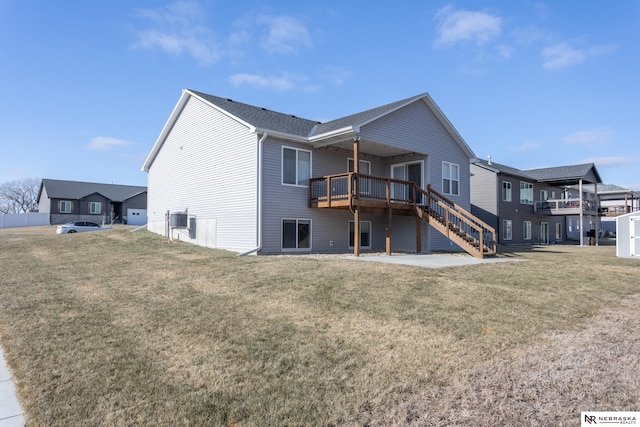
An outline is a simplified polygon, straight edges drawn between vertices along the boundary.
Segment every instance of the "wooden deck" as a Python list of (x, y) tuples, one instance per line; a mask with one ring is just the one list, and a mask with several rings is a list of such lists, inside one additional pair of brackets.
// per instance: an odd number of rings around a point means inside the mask
[[(473, 256), (479, 258), (496, 254), (497, 246), (495, 230), (491, 227), (448, 199), (430, 188), (422, 189), (413, 182), (356, 173), (346, 173), (311, 179), (309, 183), (309, 207), (316, 208), (347, 209), (387, 216), (387, 229), (390, 230), (391, 215), (408, 215), (417, 217), (416, 230), (416, 250), (420, 253), (420, 222), (425, 221), (437, 230)], [(389, 243), (386, 252), (390, 251)], [(392, 236), (388, 235), (389, 242)]]

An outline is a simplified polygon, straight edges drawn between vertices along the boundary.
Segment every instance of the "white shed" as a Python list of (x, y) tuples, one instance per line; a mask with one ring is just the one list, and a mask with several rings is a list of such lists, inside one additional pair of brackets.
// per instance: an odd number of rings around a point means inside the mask
[(619, 257), (640, 257), (640, 212), (633, 212), (628, 214), (623, 215), (616, 218), (616, 255)]

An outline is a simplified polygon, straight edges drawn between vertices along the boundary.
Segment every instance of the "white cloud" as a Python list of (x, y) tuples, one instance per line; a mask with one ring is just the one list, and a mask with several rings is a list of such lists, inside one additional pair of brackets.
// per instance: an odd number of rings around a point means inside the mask
[(268, 33), (261, 43), (262, 48), (269, 53), (286, 54), (290, 54), (297, 53), (300, 48), (311, 48), (313, 44), (311, 36), (308, 30), (301, 22), (290, 16), (262, 16), (258, 18), (258, 23), (268, 26)]
[(291, 89), (295, 86), (293, 80), (287, 76), (275, 77), (277, 76), (264, 76), (255, 74), (241, 73), (230, 76), (229, 81), (235, 85), (248, 85), (260, 88), (273, 88), (282, 91), (286, 91)]
[(196, 2), (179, 1), (171, 4), (165, 8), (155, 9), (146, 9), (138, 10), (138, 16), (151, 23), (151, 28), (136, 31), (137, 41), (133, 44), (134, 48), (146, 50), (159, 49), (169, 54), (178, 55), (185, 53), (191, 56), (199, 62), (206, 65), (217, 62), (222, 55), (222, 51), (215, 39), (213, 31), (206, 26), (203, 20), (204, 12)]
[(610, 141), (610, 138), (613, 134), (613, 132), (607, 128), (600, 128), (596, 129), (579, 131), (566, 136), (561, 139), (568, 144), (595, 145), (599, 143), (606, 143)]
[(437, 11), (436, 17), (437, 21), (436, 29), (438, 33), (438, 37), (435, 42), (435, 47), (449, 47), (461, 42), (474, 42), (479, 45), (484, 44), (498, 37), (501, 33), (502, 21), (501, 17), (482, 12), (463, 10), (455, 10), (451, 4)]
[(131, 142), (121, 139), (114, 138), (108, 137), (95, 137), (87, 144), (85, 148), (89, 150), (100, 151), (105, 151), (113, 149), (119, 147), (123, 147), (131, 145)]
[(325, 68), (325, 74), (336, 87), (342, 84), (354, 74), (352, 72), (342, 67), (330, 66)]
[(572, 47), (567, 42), (563, 42), (544, 48), (541, 54), (543, 59), (543, 68), (549, 70), (554, 70), (566, 68), (582, 63), (589, 58), (605, 55), (613, 52), (617, 50), (617, 46), (612, 44), (594, 46), (582, 49)]

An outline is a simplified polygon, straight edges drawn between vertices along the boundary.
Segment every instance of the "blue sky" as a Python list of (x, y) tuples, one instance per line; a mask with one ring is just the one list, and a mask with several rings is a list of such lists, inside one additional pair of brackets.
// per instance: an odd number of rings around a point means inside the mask
[(54, 2), (29, 0), (0, 0), (0, 183), (27, 178), (43, 178), (146, 185), (146, 175), (140, 168), (185, 87), (305, 118), (327, 121), (428, 91), (478, 157), (522, 169), (594, 162), (604, 182), (640, 190), (640, 2), (635, 0), (601, 1), (407, 1), (385, 2), (305, 1), (192, 1), (156, 2), (131, 0)]

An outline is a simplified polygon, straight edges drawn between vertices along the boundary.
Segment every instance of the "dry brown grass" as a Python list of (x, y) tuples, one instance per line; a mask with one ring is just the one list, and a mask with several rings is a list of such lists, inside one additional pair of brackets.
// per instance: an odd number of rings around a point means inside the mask
[(124, 227), (105, 232), (57, 236), (51, 226), (28, 229), (0, 230), (0, 335), (29, 425), (517, 425), (577, 425), (581, 410), (637, 410), (640, 394), (637, 373), (640, 365), (638, 261), (616, 258), (613, 247), (502, 248), (506, 255), (526, 262), (487, 264), (434, 270), (333, 258), (285, 257), (237, 257), (232, 254), (181, 243), (170, 244), (158, 236), (145, 232), (130, 233)]

